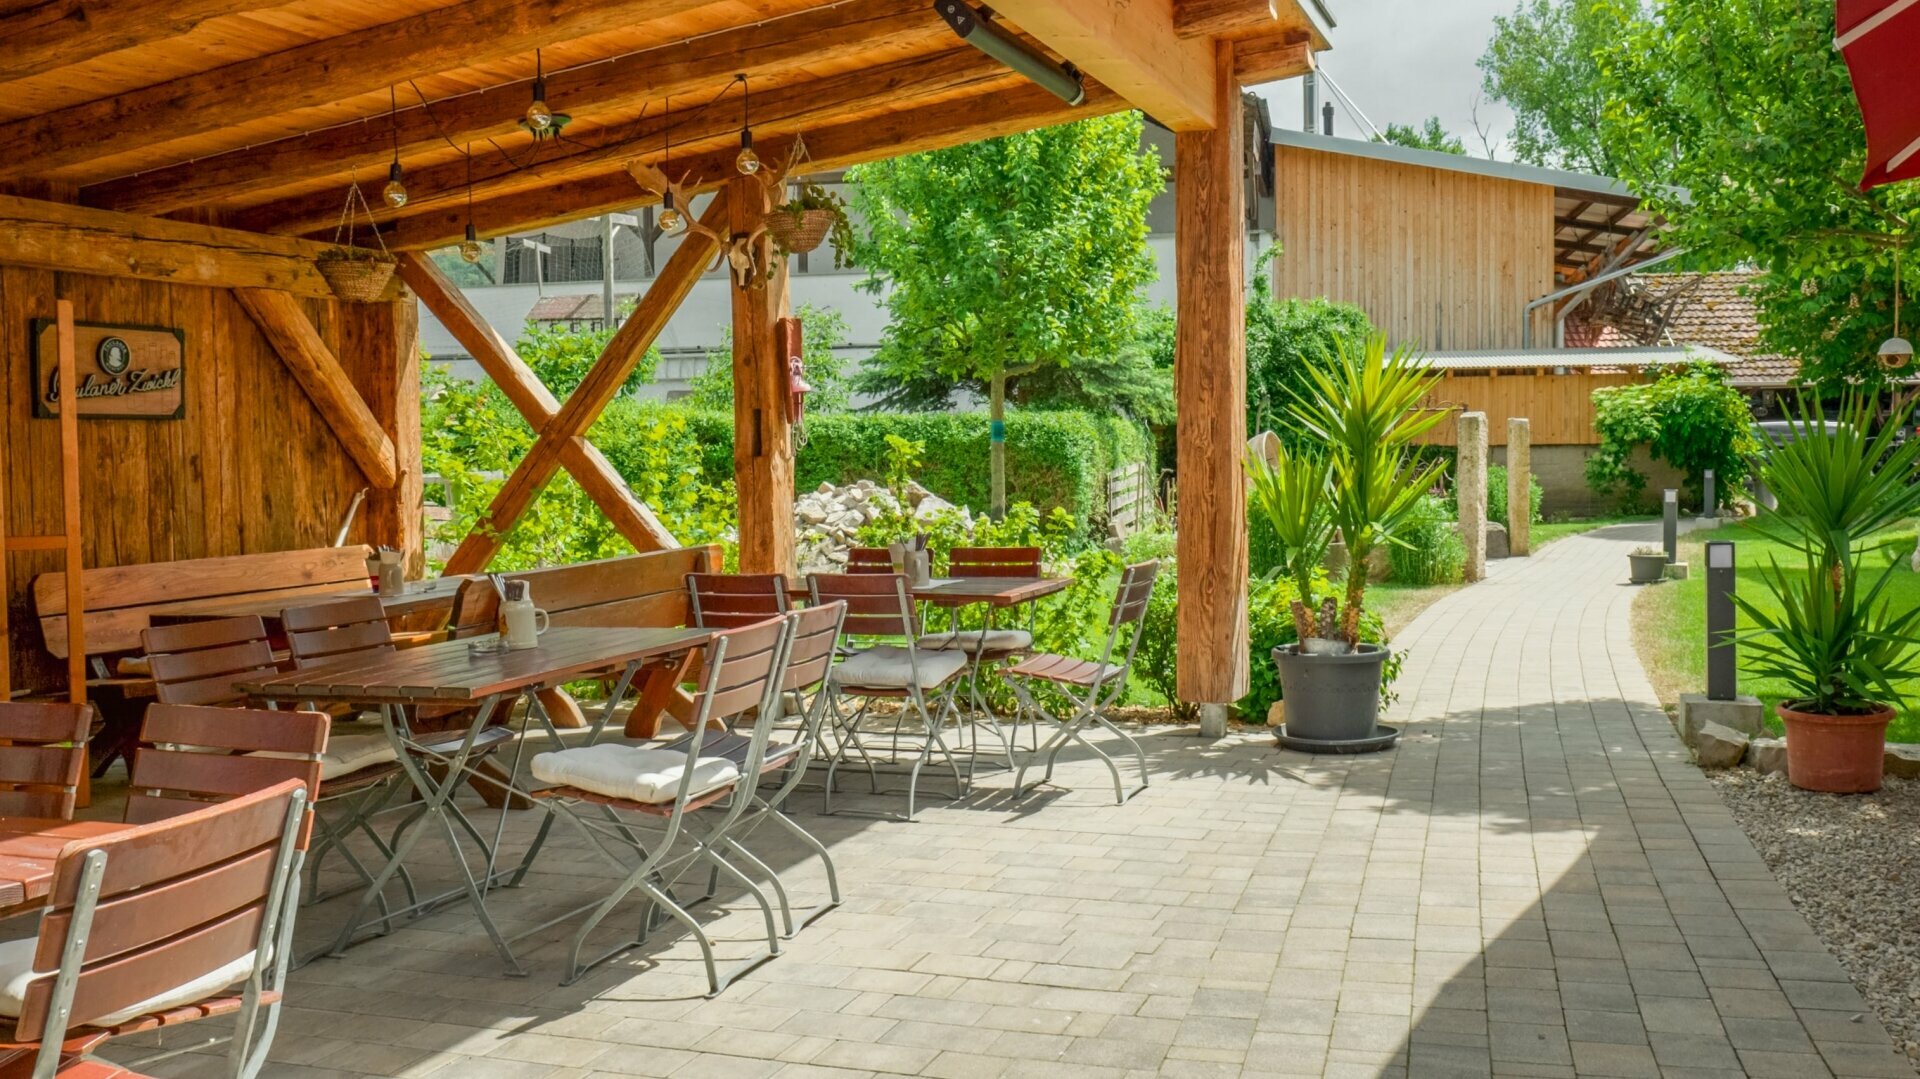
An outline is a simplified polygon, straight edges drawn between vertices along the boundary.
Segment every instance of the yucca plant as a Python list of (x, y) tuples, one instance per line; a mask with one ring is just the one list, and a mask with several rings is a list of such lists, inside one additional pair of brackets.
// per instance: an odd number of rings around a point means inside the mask
[(1296, 593), (1290, 609), (1300, 642), (1316, 635), (1310, 611), (1315, 604), (1313, 577), (1330, 547), (1333, 530), (1329, 497), (1331, 470), (1327, 455), (1309, 450), (1289, 450), (1282, 442), (1272, 463), (1250, 450), (1245, 460), (1252, 503), (1271, 523), (1280, 551), (1281, 570), (1292, 582)]

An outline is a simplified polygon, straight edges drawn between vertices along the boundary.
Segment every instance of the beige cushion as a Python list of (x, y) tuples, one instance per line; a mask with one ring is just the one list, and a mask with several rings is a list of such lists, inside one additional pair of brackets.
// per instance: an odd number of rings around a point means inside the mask
[[(256, 953), (248, 952), (214, 970), (130, 1007), (110, 1014), (86, 1020), (88, 1026), (113, 1026), (139, 1016), (183, 1006), (211, 997), (219, 991), (251, 976)], [(17, 1018), (21, 1014), (27, 989), (34, 980), (52, 973), (32, 970), (32, 962), (37, 946), (36, 938), (28, 937), (0, 943), (0, 1016)]]
[(922, 650), (914, 657), (905, 646), (880, 645), (851, 655), (834, 666), (831, 677), (840, 686), (850, 688), (858, 687), (900, 689), (913, 685), (917, 662), (918, 688), (923, 691), (941, 686), (965, 666), (965, 656), (957, 650), (930, 651)]
[[(676, 798), (689, 758), (679, 751), (609, 743), (536, 754), (529, 765), (532, 775), (542, 782), (574, 787), (608, 797), (649, 804), (666, 804)], [(702, 756), (695, 765), (691, 795), (697, 796), (738, 780), (740, 767), (726, 758)]]
[[(390, 741), (384, 731), (368, 733), (351, 733), (358, 724), (343, 724), (335, 727), (321, 756), (321, 782), (339, 779), (369, 767), (394, 761), (396, 757)], [(274, 751), (257, 751), (248, 755), (296, 760), (299, 755)]]
[(957, 649), (966, 653), (973, 653), (977, 651), (996, 652), (1024, 651), (1032, 647), (1033, 641), (1030, 631), (1017, 629), (991, 629), (982, 634), (979, 630), (966, 630), (928, 635), (916, 642), (918, 647), (924, 650), (936, 650)]

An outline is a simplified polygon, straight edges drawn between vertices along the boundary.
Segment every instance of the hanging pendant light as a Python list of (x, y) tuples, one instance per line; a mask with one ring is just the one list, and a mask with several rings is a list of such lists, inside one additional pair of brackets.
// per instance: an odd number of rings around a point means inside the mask
[[(663, 194), (657, 222), (663, 234), (676, 234), (685, 226), (684, 214), (677, 208), (673, 190), (669, 187)], [(661, 172), (671, 185), (670, 170), (671, 156), (670, 97), (666, 103), (663, 119), (663, 129), (665, 133), (663, 162)]]
[(472, 207), (473, 203), (471, 146), (469, 143), (466, 154), (467, 188), (467, 220), (464, 233), (464, 238), (458, 249), (462, 259), (469, 264), (476, 264), (484, 258), (486, 250), (484, 245), (480, 242), (472, 218)]
[(397, 93), (390, 84), (390, 128), (393, 140), (393, 157), (388, 174), (388, 180), (382, 190), (383, 200), (388, 207), (398, 209), (406, 205), (410, 196), (403, 180), (403, 171), (399, 158), (399, 148), (397, 118)]
[(1914, 352), (1912, 343), (1900, 335), (1901, 277), (1901, 251), (1895, 250), (1896, 270), (1894, 305), (1894, 335), (1881, 343), (1878, 350), (1878, 361), (1884, 369), (1895, 372), (1911, 364)]
[(754, 175), (761, 169), (762, 163), (753, 148), (753, 141), (750, 123), (750, 102), (747, 76), (742, 72), (735, 77), (742, 87), (743, 105), (743, 124), (740, 136), (740, 150), (735, 160), (737, 171), (743, 175)]
[(554, 111), (546, 100), (546, 88), (541, 50), (536, 50), (536, 73), (532, 86), (532, 100), (520, 121), (521, 126), (531, 133), (536, 140), (557, 137), (564, 126), (570, 122), (571, 117), (567, 114)]

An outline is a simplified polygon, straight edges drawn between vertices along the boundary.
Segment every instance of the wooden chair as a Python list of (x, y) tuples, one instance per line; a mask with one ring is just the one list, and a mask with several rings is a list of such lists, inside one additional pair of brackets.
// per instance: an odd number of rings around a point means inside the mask
[(788, 613), (791, 608), (786, 578), (778, 574), (732, 574), (690, 573), (685, 577), (689, 601), (689, 625), (697, 628), (726, 629), (736, 628)]
[(891, 574), (896, 572), (889, 549), (884, 547), (854, 547), (849, 549), (845, 572), (849, 574)]
[(163, 703), (187, 705), (230, 705), (243, 703), (246, 697), (234, 687), (238, 681), (280, 672), (263, 619), (257, 615), (146, 628), (140, 635), (155, 688), (155, 698)]
[(115, 1074), (109, 1065), (95, 1071), (84, 1056), (112, 1037), (219, 1016), (237, 1017), (225, 1074), (242, 1078), (259, 1075), (276, 1028), (291, 945), (292, 911), (297, 895), (299, 840), (309, 815), (305, 784), (292, 778), (271, 787), (64, 849), (56, 864), (48, 908), (36, 937), (0, 945), (0, 1013), (16, 1019), (13, 1039), (0, 1048), (31, 1068), (33, 1078)]
[[(1003, 731), (980, 684), (987, 669), (1032, 651), (1034, 642), (1033, 627), (1038, 604), (1028, 603), (1026, 628), (1002, 628), (995, 625), (997, 609), (988, 605), (981, 614), (978, 628), (961, 628), (959, 607), (950, 607), (947, 631), (923, 636), (918, 646), (932, 650), (958, 650), (968, 658), (968, 695), (974, 742), (970, 768), (979, 758), (978, 731), (982, 726), (995, 735), (1009, 770), (1014, 768), (1013, 732)], [(1030, 579), (1042, 577), (1042, 550), (1037, 546), (1013, 547), (955, 547), (949, 552), (946, 576), (956, 578), (982, 577)]]
[(124, 819), (131, 824), (146, 824), (187, 813), (293, 779), (306, 786), (310, 805), (318, 799), (323, 779), (323, 760), (332, 721), (323, 712), (281, 711), (156, 703), (148, 708), (131, 774)]
[(0, 815), (71, 820), (85, 772), (88, 738), (95, 716), (90, 705), (47, 702), (0, 702)]
[(989, 577), (1034, 578), (1041, 576), (1042, 554), (1040, 547), (1026, 546), (1022, 547), (955, 547), (948, 554), (948, 577)]

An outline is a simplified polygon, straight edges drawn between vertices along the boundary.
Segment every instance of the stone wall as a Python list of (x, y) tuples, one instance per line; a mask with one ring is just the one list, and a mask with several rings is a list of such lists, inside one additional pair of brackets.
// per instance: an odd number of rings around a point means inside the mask
[[(1585, 482), (1585, 462), (1597, 450), (1596, 446), (1554, 445), (1534, 445), (1531, 450), (1531, 469), (1543, 489), (1542, 514), (1549, 517), (1613, 512), (1617, 507), (1614, 499), (1598, 499)], [(1682, 486), (1680, 473), (1663, 463), (1655, 463), (1642, 448), (1636, 450), (1631, 460), (1632, 466), (1649, 478), (1645, 493), (1648, 512), (1654, 512), (1661, 489)], [(1505, 467), (1506, 462), (1505, 446), (1490, 447), (1491, 462)]]

